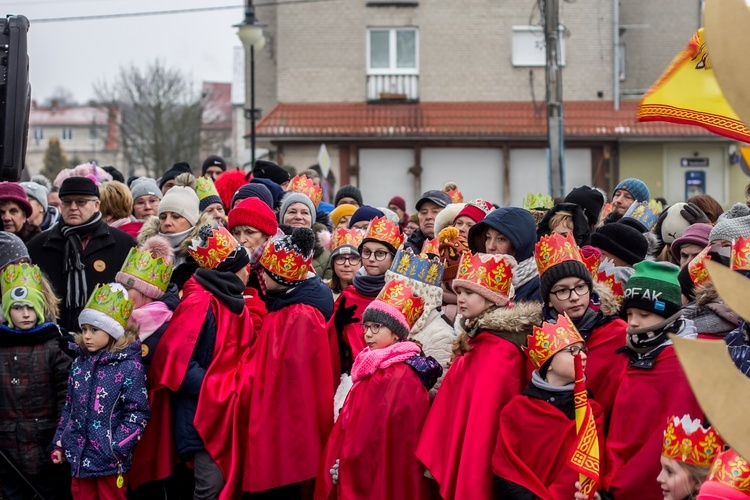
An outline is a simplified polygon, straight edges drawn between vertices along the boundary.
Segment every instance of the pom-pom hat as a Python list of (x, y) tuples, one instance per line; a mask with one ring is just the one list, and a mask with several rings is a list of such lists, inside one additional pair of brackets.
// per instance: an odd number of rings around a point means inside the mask
[(668, 419), (663, 441), (662, 456), (687, 464), (707, 467), (711, 465), (724, 447), (724, 441), (711, 426), (704, 428), (699, 419), (693, 419), (688, 415), (684, 415), (681, 419), (674, 415)]
[(170, 244), (164, 237), (154, 236), (147, 240), (140, 248), (132, 247), (126, 258), (121, 269), (116, 276), (116, 281), (126, 287), (135, 289), (151, 299), (158, 300), (163, 296), (169, 285), (174, 268), (174, 252)]
[(4, 269), (0, 281), (0, 292), (2, 296), (2, 310), (10, 327), (14, 328), (9, 312), (14, 304), (29, 305), (37, 315), (37, 325), (44, 322), (44, 298), (42, 290), (42, 276), (40, 268), (35, 265), (24, 263), (20, 264), (11, 264)]
[(123, 337), (133, 309), (133, 302), (128, 296), (127, 290), (120, 283), (111, 283), (107, 284), (99, 284), (92, 293), (85, 307), (79, 316), (79, 326), (89, 325), (106, 332), (113, 338), (119, 339)]
[(376, 298), (364, 311), (362, 321), (378, 323), (385, 325), (395, 334), (402, 339), (407, 337), (411, 329), (424, 310), (424, 301), (414, 293), (414, 290), (403, 282), (398, 280), (390, 280), (383, 288)]
[(525, 350), (531, 362), (536, 368), (540, 368), (556, 354), (566, 347), (578, 343), (583, 343), (584, 340), (569, 317), (565, 314), (559, 315), (556, 323), (547, 322), (543, 322), (541, 327), (533, 326), (533, 333), (527, 337), (527, 346)]
[(268, 242), (265, 246), (259, 262), (271, 279), (284, 286), (295, 286), (307, 279), (308, 273), (313, 270), (312, 262), (315, 239), (314, 233), (309, 228), (295, 228), (291, 235), (280, 237)]
[(507, 255), (495, 255), (479, 253), (464, 252), (461, 257), (457, 275), (452, 284), (454, 290), (458, 287), (466, 288), (481, 295), (489, 301), (499, 306), (504, 306), (512, 299), (514, 292), (512, 285), (512, 273), (517, 261), (512, 257)]

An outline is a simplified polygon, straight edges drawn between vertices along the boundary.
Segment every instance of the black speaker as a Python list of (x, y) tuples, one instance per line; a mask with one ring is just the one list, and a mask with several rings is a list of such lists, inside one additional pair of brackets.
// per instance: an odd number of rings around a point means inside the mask
[(0, 21), (0, 170), (0, 181), (19, 181), (25, 160), (31, 97), (31, 90), (28, 73), (29, 65), (27, 49), (27, 34), (29, 27), (29, 21), (25, 16), (8, 16)]

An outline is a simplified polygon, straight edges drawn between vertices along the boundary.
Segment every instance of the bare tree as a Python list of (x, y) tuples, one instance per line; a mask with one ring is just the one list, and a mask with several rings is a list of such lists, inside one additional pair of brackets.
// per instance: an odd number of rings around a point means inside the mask
[(121, 112), (120, 139), (125, 161), (129, 168), (127, 173), (132, 174), (132, 168), (143, 167), (147, 176), (158, 177), (178, 161), (186, 161), (193, 165), (197, 165), (199, 155), (202, 106), (200, 94), (193, 89), (192, 83), (179, 69), (167, 67), (163, 62), (156, 60), (143, 71), (135, 66), (121, 67), (118, 75), (112, 83), (103, 82), (95, 85), (94, 90), (99, 100), (109, 106), (117, 106)]

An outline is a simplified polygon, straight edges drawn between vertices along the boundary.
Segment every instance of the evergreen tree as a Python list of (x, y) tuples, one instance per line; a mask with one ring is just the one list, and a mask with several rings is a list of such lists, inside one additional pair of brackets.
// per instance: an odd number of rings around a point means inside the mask
[(60, 139), (56, 137), (48, 139), (48, 145), (44, 153), (43, 161), (44, 165), (41, 174), (45, 175), (48, 179), (54, 180), (60, 171), (68, 167), (68, 161), (61, 146)]

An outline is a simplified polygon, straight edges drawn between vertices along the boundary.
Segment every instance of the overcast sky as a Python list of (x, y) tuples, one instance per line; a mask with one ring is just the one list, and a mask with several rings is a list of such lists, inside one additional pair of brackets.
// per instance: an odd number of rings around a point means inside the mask
[[(30, 79), (34, 99), (40, 102), (51, 96), (57, 87), (63, 87), (72, 92), (76, 100), (82, 103), (93, 97), (92, 84), (103, 79), (112, 81), (120, 66), (132, 63), (143, 68), (157, 58), (183, 70), (197, 84), (203, 81), (231, 82), (233, 47), (241, 45), (232, 25), (244, 19), (244, 0), (0, 0), (3, 14), (24, 14), (31, 22), (28, 38), (30, 65)], [(41, 19), (220, 6), (238, 5), (233, 9), (193, 13), (97, 20), (34, 23), (34, 19)]]

